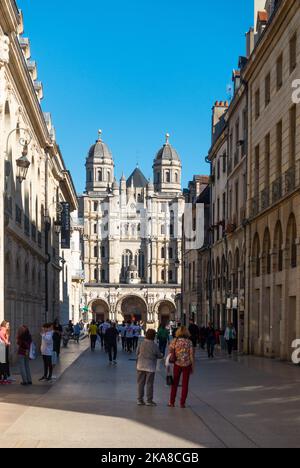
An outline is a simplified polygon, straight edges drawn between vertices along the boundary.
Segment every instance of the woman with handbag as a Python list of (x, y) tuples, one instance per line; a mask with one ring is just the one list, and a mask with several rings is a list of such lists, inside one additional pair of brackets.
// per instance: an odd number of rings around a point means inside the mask
[(183, 380), (181, 400), (180, 404), (181, 408), (185, 408), (189, 387), (189, 383), (190, 377), (194, 370), (194, 363), (195, 365), (193, 345), (190, 339), (190, 334), (186, 327), (182, 326), (176, 331), (176, 339), (171, 344), (169, 349), (170, 353), (170, 357), (169, 359), (170, 363), (174, 363), (174, 379), (171, 391), (171, 395), (169, 407), (175, 407), (175, 403), (181, 375), (183, 373)]
[(18, 331), (17, 337), (18, 353), (19, 362), (22, 381), (21, 385), (25, 386), (32, 385), (32, 381), (29, 363), (30, 363), (30, 352), (32, 340), (29, 330), (27, 326), (22, 326)]

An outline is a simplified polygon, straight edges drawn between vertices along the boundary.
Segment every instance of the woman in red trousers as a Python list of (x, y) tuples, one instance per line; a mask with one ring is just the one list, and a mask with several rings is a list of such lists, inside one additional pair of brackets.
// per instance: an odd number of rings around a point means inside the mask
[(176, 337), (171, 344), (169, 350), (171, 354), (175, 355), (174, 374), (174, 382), (172, 386), (169, 407), (174, 407), (175, 405), (176, 397), (181, 375), (182, 373), (183, 375), (182, 392), (180, 404), (181, 408), (185, 408), (185, 406), (188, 394), (190, 377), (194, 370), (194, 351), (192, 342), (190, 338), (190, 334), (186, 327), (181, 326), (176, 333)]

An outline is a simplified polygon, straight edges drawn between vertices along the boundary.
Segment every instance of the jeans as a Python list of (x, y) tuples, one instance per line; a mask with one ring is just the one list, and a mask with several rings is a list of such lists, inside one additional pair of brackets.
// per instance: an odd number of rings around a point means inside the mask
[(174, 382), (171, 391), (171, 398), (170, 403), (175, 406), (176, 397), (178, 388), (180, 381), (181, 374), (183, 374), (182, 392), (181, 399), (181, 403), (180, 401), (181, 407), (185, 405), (188, 394), (189, 386), (189, 382), (192, 370), (192, 366), (186, 367), (180, 367), (175, 364), (174, 367)]
[(97, 339), (97, 335), (92, 335), (90, 336), (91, 344), (91, 350), (94, 351), (96, 346)]
[(214, 357), (215, 341), (207, 341), (207, 345), (208, 357)]
[(122, 337), (122, 348), (124, 352), (126, 349), (126, 337)]
[(146, 391), (147, 403), (152, 403), (154, 394), (154, 387), (155, 373), (146, 372), (142, 371), (138, 371), (137, 373), (138, 395), (138, 401), (140, 402), (144, 401), (145, 387), (146, 385)]
[(233, 350), (234, 344), (234, 340), (232, 339), (228, 339), (230, 340), (226, 340), (228, 352), (229, 355), (231, 355)]
[(166, 350), (166, 349), (168, 342), (167, 340), (159, 340), (159, 347), (160, 351), (163, 355), (164, 356), (165, 356)]
[(19, 356), (19, 363), (20, 371), (23, 383), (26, 384), (32, 383), (32, 381), (30, 369), (30, 361), (28, 356), (20, 355)]
[(133, 338), (128, 338), (126, 339), (127, 345), (127, 351), (131, 353), (133, 349)]
[(50, 379), (52, 378), (53, 369), (52, 360), (52, 356), (47, 356), (43, 355), (44, 369), (44, 377)]
[(109, 357), (109, 362), (116, 361), (117, 357), (117, 344), (112, 344), (108, 343), (107, 346)]

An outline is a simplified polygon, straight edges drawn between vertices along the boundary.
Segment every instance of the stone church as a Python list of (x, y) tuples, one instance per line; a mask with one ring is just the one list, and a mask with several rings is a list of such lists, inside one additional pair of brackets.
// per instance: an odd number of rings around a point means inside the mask
[(118, 184), (115, 175), (115, 163), (112, 153), (102, 139), (102, 132), (99, 130), (99, 138), (89, 151), (86, 161), (86, 191), (80, 199), (81, 215), (84, 219), (84, 236), (83, 241), (85, 281), (85, 293), (90, 315), (99, 320), (111, 319), (121, 321), (131, 319), (139, 320), (148, 326), (155, 326), (162, 321), (167, 322), (177, 318), (181, 292), (182, 234), (182, 220), (185, 204), (181, 186), (182, 165), (179, 155), (169, 142), (169, 135), (166, 136), (166, 141), (155, 157), (153, 167), (154, 183), (146, 179), (141, 170), (137, 167), (127, 179), (124, 174)]

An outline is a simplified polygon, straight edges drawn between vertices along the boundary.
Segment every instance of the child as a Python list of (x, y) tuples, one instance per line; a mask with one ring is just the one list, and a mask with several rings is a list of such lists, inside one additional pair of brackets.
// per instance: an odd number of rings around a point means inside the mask
[(43, 357), (44, 365), (44, 374), (40, 381), (46, 381), (51, 382), (52, 380), (53, 367), (52, 363), (53, 347), (53, 328), (52, 324), (45, 324), (42, 331), (41, 335), (42, 339), (41, 349), (41, 353)]

